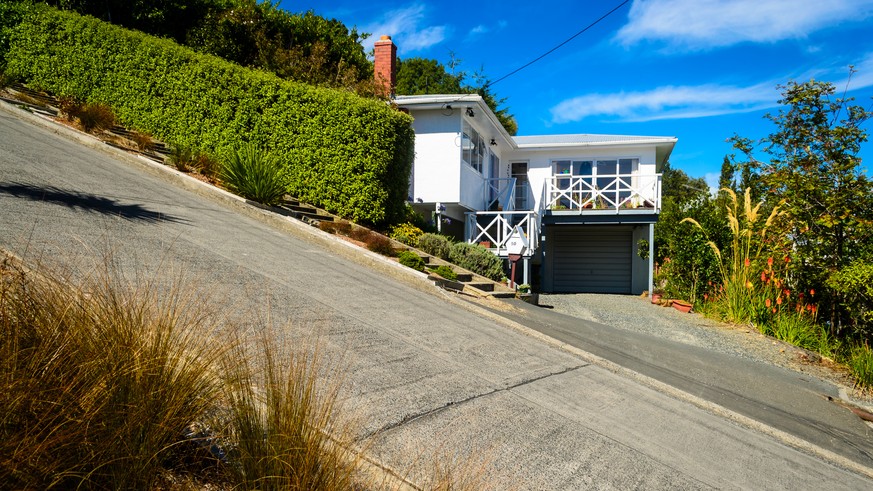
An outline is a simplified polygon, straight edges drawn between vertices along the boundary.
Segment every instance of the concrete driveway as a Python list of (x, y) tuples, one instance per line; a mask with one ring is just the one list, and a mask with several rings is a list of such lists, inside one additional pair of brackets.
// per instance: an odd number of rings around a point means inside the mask
[(432, 453), (487, 455), (489, 479), (495, 488), (548, 489), (666, 489), (713, 488), (792, 489), (803, 488), (870, 489), (872, 469), (833, 453), (812, 451), (760, 426), (749, 425), (714, 406), (705, 410), (675, 392), (575, 347), (566, 345), (430, 288), (421, 277), (366, 254), (350, 258), (347, 247), (311, 234), (202, 197), (133, 162), (61, 137), (3, 104), (0, 121), (0, 246), (32, 261), (86, 264), (108, 249), (118, 266), (130, 275), (159, 275), (179, 267), (217, 298), (239, 311), (271, 312), (277, 333), (293, 337), (314, 329), (322, 333), (331, 351), (349, 362), (347, 401), (361, 413), (362, 435), (372, 437), (371, 452), (386, 465), (419, 481), (417, 461)]

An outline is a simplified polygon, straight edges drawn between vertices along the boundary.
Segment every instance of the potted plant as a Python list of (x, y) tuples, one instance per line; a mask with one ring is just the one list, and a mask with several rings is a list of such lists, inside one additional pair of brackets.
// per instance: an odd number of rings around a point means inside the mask
[(692, 304), (681, 300), (677, 300), (673, 299), (672, 302), (672, 307), (677, 310), (684, 313), (689, 313), (692, 309)]
[(660, 304), (662, 298), (664, 293), (662, 289), (658, 288), (654, 288), (651, 295), (651, 303), (656, 304)]
[(517, 286), (516, 297), (524, 301), (533, 305), (538, 305), (538, 294), (531, 292), (531, 286), (525, 283)]

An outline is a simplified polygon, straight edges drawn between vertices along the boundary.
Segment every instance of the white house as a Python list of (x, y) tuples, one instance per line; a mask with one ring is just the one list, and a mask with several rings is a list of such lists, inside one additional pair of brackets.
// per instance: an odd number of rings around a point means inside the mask
[[(588, 292), (637, 294), (652, 287), (653, 227), (661, 207), (661, 177), (655, 170), (669, 158), (677, 139), (672, 137), (577, 134), (511, 137), (479, 95), (445, 95), (393, 96), (398, 107), (412, 115), (416, 141), (414, 167), (409, 189), (409, 198), (415, 208), (427, 216), (437, 212), (447, 231), (470, 242), (484, 244), (500, 257), (507, 257), (510, 234), (520, 226), (529, 246), (521, 263), (525, 277), (517, 281), (530, 282), (541, 292)], [(393, 82), (394, 45), (388, 37), (376, 43), (377, 77)]]

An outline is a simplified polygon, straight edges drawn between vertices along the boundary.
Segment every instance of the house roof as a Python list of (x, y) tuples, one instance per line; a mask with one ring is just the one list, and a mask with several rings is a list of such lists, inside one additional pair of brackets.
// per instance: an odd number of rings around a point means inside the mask
[(442, 109), (451, 106), (457, 108), (478, 106), (479, 114), (484, 114), (503, 138), (513, 147), (518, 150), (555, 149), (564, 149), (576, 147), (604, 146), (653, 145), (657, 148), (657, 159), (659, 163), (665, 161), (669, 156), (678, 140), (674, 137), (660, 136), (613, 135), (595, 134), (571, 134), (520, 136), (510, 136), (503, 127), (492, 111), (478, 94), (429, 94), (425, 95), (398, 95), (393, 100), (398, 106), (408, 109)]
[(675, 143), (678, 140), (674, 137), (650, 136), (620, 135), (592, 134), (560, 134), (557, 135), (517, 136), (513, 138), (519, 148), (539, 147), (593, 145), (610, 145), (619, 144), (624, 145), (637, 143), (642, 144)]

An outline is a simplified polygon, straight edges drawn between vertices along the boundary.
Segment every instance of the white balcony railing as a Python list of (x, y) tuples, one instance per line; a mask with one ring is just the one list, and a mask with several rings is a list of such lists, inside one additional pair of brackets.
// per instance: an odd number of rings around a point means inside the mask
[(586, 175), (558, 174), (546, 180), (540, 210), (575, 210), (579, 211), (587, 209), (606, 210), (613, 210), (618, 214), (620, 210), (631, 209), (647, 210), (656, 213), (660, 212), (661, 198), (661, 174), (641, 175), (637, 174), (609, 175)]
[(528, 240), (530, 251), (535, 251), (538, 245), (540, 220), (536, 211), (481, 211), (466, 213), (465, 237), (467, 242), (474, 243), (483, 243), (487, 242), (487, 246), (497, 255), (503, 257), (507, 257), (506, 243), (516, 226), (520, 226)]

